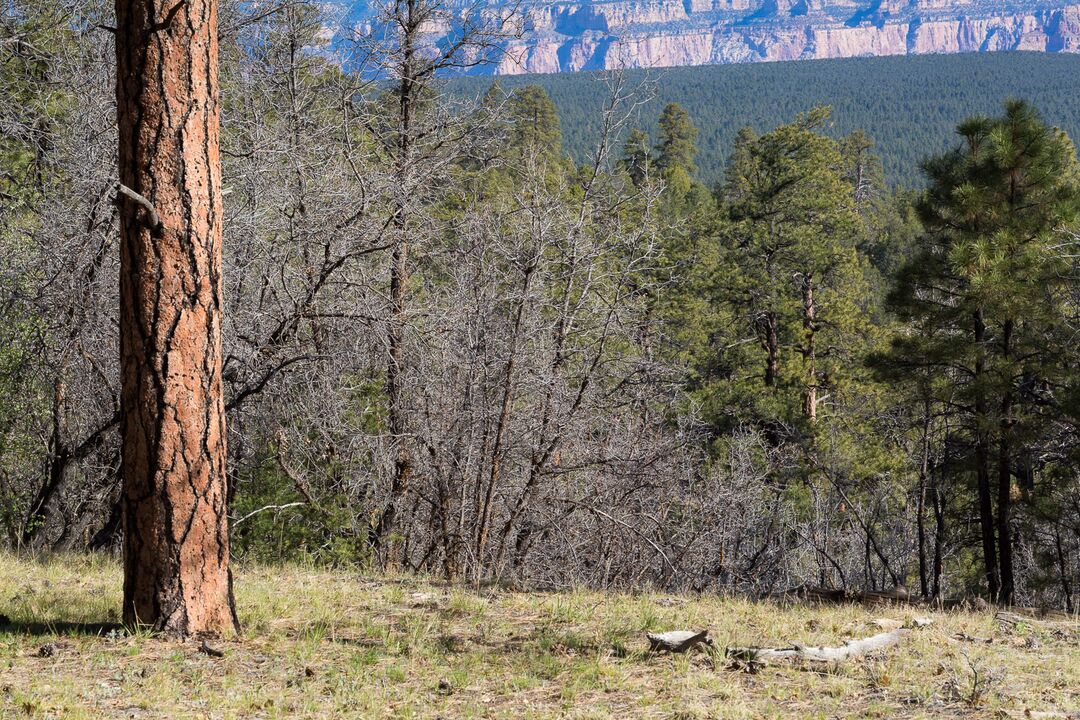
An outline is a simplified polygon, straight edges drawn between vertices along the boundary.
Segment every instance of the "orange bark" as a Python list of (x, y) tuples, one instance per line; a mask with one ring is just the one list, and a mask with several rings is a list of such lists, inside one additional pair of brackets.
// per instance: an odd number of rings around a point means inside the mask
[(124, 552), (124, 618), (126, 623), (147, 625), (171, 634), (218, 633), (236, 628), (231, 586), (226, 499), (226, 443), (221, 371), (221, 252), (222, 216), (219, 135), (217, 0), (116, 0), (117, 97), (119, 133), (119, 182), (150, 202), (152, 210), (127, 193), (117, 196), (121, 211), (121, 337)]

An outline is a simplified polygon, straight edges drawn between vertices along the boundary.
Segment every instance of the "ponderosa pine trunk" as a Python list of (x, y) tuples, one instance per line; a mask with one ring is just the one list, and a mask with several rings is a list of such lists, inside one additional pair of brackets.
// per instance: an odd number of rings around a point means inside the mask
[[(1012, 378), (1008, 376), (1002, 396), (999, 425), (998, 486), (997, 528), (998, 533), (999, 573), (1000, 586), (998, 601), (1005, 605), (1012, 604), (1014, 589), (1014, 580), (1011, 531), (1012, 461), (1013, 405)], [(1011, 343), (1014, 324), (1010, 318), (1003, 323), (1002, 332), (1002, 354), (1007, 368), (1010, 361)]]
[(927, 536), (925, 519), (927, 484), (930, 462), (930, 451), (931, 401), (927, 398), (924, 402), (924, 420), (922, 430), (922, 455), (919, 472), (917, 503), (916, 511), (918, 552), (920, 587), (922, 596), (925, 600), (930, 597), (930, 589), (928, 577), (927, 546)]
[[(765, 267), (765, 274), (768, 280), (770, 296), (764, 313), (761, 318), (763, 333), (761, 340), (762, 345), (766, 352), (766, 365), (763, 380), (766, 387), (776, 390), (778, 385), (779, 377), (779, 320), (774, 300), (770, 297), (776, 285), (774, 274), (772, 251), (766, 256)], [(771, 229), (769, 233), (775, 237), (775, 230)]]
[[(803, 309), (804, 313), (803, 322), (805, 334), (805, 345), (803, 349), (804, 363), (806, 369), (803, 402), (803, 416), (811, 422), (816, 422), (817, 418), (818, 398), (818, 380), (816, 359), (816, 306), (814, 298), (813, 273), (806, 273), (803, 282)], [(770, 357), (770, 368), (774, 359)]]
[(932, 480), (932, 499), (935, 521), (934, 547), (931, 598), (937, 601), (940, 597), (943, 569), (944, 547), (946, 531), (945, 506), (945, 501), (939, 473), (934, 468)]
[(219, 140), (217, 0), (116, 0), (117, 106), (118, 115), (121, 240), (120, 321), (124, 562), (124, 621), (180, 636), (231, 631), (236, 627), (229, 569), (225, 428), (221, 370), (221, 251), (222, 217)]
[(974, 440), (974, 455), (984, 567), (990, 597), (996, 602), (999, 597), (1000, 589), (996, 548), (995, 527), (991, 492), (989, 442), (987, 435), (988, 409), (985, 389), (981, 387), (986, 371), (983, 356), (986, 330), (982, 310), (978, 309), (974, 314), (974, 341), (979, 354), (975, 363)]
[(767, 354), (766, 366), (764, 376), (764, 383), (766, 387), (775, 388), (778, 382), (779, 370), (779, 340), (778, 317), (776, 312), (770, 310), (765, 313), (765, 346)]

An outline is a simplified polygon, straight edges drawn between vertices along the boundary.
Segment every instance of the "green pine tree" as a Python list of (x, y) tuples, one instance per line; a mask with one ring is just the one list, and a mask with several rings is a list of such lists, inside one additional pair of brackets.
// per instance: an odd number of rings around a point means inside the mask
[(644, 183), (649, 174), (652, 160), (649, 148), (649, 138), (647, 133), (640, 129), (634, 129), (623, 144), (621, 157), (619, 161), (619, 168), (626, 172), (635, 186), (641, 187)]
[(1044, 124), (1034, 109), (1021, 102), (1009, 102), (1000, 118), (973, 117), (957, 127), (962, 145), (925, 163), (929, 185), (919, 209), (925, 229), (919, 253), (901, 270), (889, 303), (910, 330), (894, 339), (890, 352), (874, 360), (883, 375), (929, 385), (963, 422), (979, 512), (984, 580), (992, 598), (1010, 603), (1014, 592), (1012, 504), (1015, 496), (1014, 478), (1031, 478), (1038, 471), (1031, 466), (1049, 424), (1064, 411), (1059, 404), (1071, 382), (1065, 340), (1067, 288), (1075, 286), (1074, 268), (1059, 249), (1062, 229), (1076, 222), (1080, 206), (1080, 185), (1074, 148), (1065, 134)]
[(857, 252), (858, 220), (852, 188), (840, 174), (840, 154), (836, 143), (818, 131), (828, 116), (828, 109), (817, 109), (756, 139), (746, 133), (733, 158), (722, 193), (728, 218), (727, 284), (753, 342), (737, 346), (744, 362), (753, 362), (759, 370), (744, 381), (743, 394), (772, 422), (791, 427), (802, 421), (816, 422), (822, 414), (824, 400), (838, 392), (851, 368), (856, 346), (868, 338), (865, 323), (868, 295), (861, 256)]
[(552, 100), (543, 88), (537, 85), (529, 85), (516, 90), (511, 98), (510, 107), (511, 122), (510, 141), (511, 147), (523, 155), (535, 155), (554, 159), (563, 157), (562, 136), (558, 111)]
[(666, 176), (680, 172), (690, 179), (698, 172), (694, 161), (697, 154), (696, 142), (698, 131), (686, 109), (677, 103), (669, 103), (663, 110), (658, 122), (658, 133), (659, 139), (656, 149), (657, 167)]

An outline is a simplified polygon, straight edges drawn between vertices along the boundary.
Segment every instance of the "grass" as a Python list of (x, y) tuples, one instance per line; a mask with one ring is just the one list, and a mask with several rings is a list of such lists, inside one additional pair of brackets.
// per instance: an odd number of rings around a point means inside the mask
[[(241, 568), (236, 584), (244, 635), (215, 643), (226, 655), (216, 659), (198, 652), (198, 642), (181, 643), (117, 629), (121, 575), (116, 562), (101, 557), (64, 557), (38, 562), (0, 554), (0, 610), (11, 622), (0, 628), (0, 717), (9, 718), (564, 718), (765, 718), (1022, 717), (1025, 711), (1080, 711), (1080, 627), (1051, 628), (1037, 623), (1010, 629), (995, 623), (992, 613), (931, 613), (934, 625), (914, 631), (907, 642), (883, 655), (835, 667), (767, 667), (753, 674), (729, 667), (721, 651), (678, 656), (648, 654), (644, 631), (709, 627), (717, 645), (837, 644), (844, 639), (876, 633), (875, 618), (910, 618), (912, 607), (792, 606), (701, 596), (603, 594), (595, 592), (525, 593), (457, 588), (413, 578), (364, 578), (354, 574), (290, 567)], [(957, 633), (994, 640), (990, 643), (955, 640)]]

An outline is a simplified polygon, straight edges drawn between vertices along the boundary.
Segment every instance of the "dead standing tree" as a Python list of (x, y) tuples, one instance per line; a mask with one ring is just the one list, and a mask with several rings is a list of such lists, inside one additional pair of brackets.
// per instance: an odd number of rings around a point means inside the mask
[[(406, 389), (408, 373), (406, 351), (409, 320), (408, 293), (411, 271), (410, 252), (415, 244), (413, 220), (419, 200), (445, 162), (434, 161), (432, 143), (439, 146), (465, 141), (441, 124), (438, 114), (425, 119), (423, 109), (426, 100), (430, 105), (432, 86), (437, 77), (491, 62), (494, 56), (502, 52), (498, 41), (517, 34), (517, 8), (515, 4), (498, 13), (488, 12), (481, 1), (459, 6), (444, 0), (393, 0), (383, 5), (370, 33), (359, 40), (378, 68), (376, 75), (394, 80), (395, 122), (388, 132), (378, 133), (389, 154), (394, 189), (390, 202), (393, 251), (390, 269), (389, 314), (386, 337), (387, 354), (386, 379), (387, 424), (394, 450), (394, 467), (387, 502), (373, 525), (372, 543), (388, 567), (401, 565), (404, 547), (394, 539), (404, 524), (400, 516), (414, 466)], [(436, 30), (446, 24), (457, 28), (453, 42), (441, 43)]]
[(225, 631), (237, 627), (230, 577), (225, 469), (226, 442), (221, 370), (221, 261), (222, 207), (219, 136), (217, 0), (116, 0), (116, 40), (121, 234), (120, 315), (121, 339), (124, 566), (124, 621), (179, 635)]

